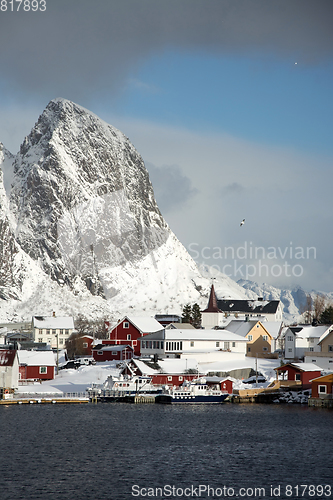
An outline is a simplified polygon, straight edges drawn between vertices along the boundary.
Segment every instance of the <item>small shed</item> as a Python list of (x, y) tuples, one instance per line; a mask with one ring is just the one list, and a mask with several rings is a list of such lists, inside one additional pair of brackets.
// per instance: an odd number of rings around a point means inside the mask
[(313, 379), (311, 383), (312, 393), (312, 398), (318, 398), (333, 399), (333, 373), (331, 373), (331, 374), (320, 377)]
[(275, 369), (277, 376), (277, 380), (287, 383), (284, 385), (296, 385), (300, 386), (304, 389), (308, 389), (311, 388), (311, 382), (312, 380), (321, 376), (321, 368), (313, 363), (288, 363)]

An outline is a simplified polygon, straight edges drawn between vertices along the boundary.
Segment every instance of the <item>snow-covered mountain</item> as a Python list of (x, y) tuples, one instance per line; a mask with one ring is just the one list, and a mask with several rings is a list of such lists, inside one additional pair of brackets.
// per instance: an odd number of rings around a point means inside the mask
[[(24, 140), (17, 155), (12, 155), (0, 143), (0, 322), (14, 320), (28, 320), (35, 314), (77, 315), (81, 313), (91, 318), (106, 316), (117, 318), (124, 312), (153, 314), (158, 313), (180, 313), (184, 304), (197, 302), (202, 308), (206, 307), (212, 280), (219, 297), (239, 299), (255, 298), (259, 295), (268, 298), (278, 298), (274, 294), (269, 297), (261, 289), (239, 284), (222, 274), (205, 266), (200, 269), (163, 219), (155, 200), (152, 186), (142, 158), (125, 135), (87, 110), (65, 99), (54, 99), (48, 105), (29, 134)], [(287, 314), (298, 314), (295, 298), (281, 292), (280, 296)]]
[[(185, 303), (196, 302), (206, 306), (211, 280), (201, 275), (195, 263), (165, 222), (157, 206), (148, 173), (141, 157), (125, 135), (84, 108), (64, 99), (55, 99), (50, 102), (21, 146), (18, 154), (14, 157), (2, 147), (0, 161), (3, 165), (6, 178), (11, 180), (11, 191), (7, 194), (0, 177), (0, 205), (2, 252), (0, 283), (1, 297), (7, 301), (1, 303), (0, 321), (12, 318), (29, 318), (33, 314), (49, 314), (54, 310), (60, 314), (77, 314), (83, 312), (90, 317), (115, 314), (119, 311), (180, 312)], [(240, 286), (232, 284), (239, 295), (245, 296)]]
[(264, 300), (280, 300), (282, 304), (284, 313), (284, 318), (285, 322), (290, 323), (294, 321), (300, 321), (300, 317), (306, 305), (307, 296), (311, 296), (313, 301), (318, 294), (323, 295), (328, 303), (333, 302), (333, 293), (328, 293), (317, 291), (312, 291), (308, 292), (304, 290), (299, 286), (292, 289), (280, 289), (266, 283), (259, 284), (255, 282), (247, 280), (238, 280), (237, 282), (242, 288), (258, 297), (263, 297)]

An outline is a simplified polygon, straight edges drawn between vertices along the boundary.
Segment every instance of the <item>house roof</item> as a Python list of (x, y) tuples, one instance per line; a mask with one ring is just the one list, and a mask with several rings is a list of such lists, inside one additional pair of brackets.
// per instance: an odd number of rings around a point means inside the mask
[(182, 329), (180, 330), (187, 329), (195, 329), (195, 328), (192, 324), (188, 323), (170, 323), (164, 328), (169, 329)]
[(307, 372), (317, 371), (321, 372), (323, 370), (319, 366), (313, 363), (288, 363), (284, 365), (276, 368), (274, 369), (277, 371), (281, 370), (289, 366), (299, 369), (300, 371)]
[(297, 331), (296, 334), (298, 337), (307, 338), (320, 338), (326, 334), (328, 328), (327, 325), (320, 325), (316, 326), (308, 325), (304, 325), (301, 330)]
[(15, 359), (17, 351), (13, 349), (1, 349), (0, 352), (0, 366), (4, 366), (8, 367), (9, 366), (13, 366)]
[(93, 350), (111, 351), (115, 351), (117, 352), (122, 351), (126, 349), (131, 349), (132, 351), (134, 350), (131, 346), (127, 345), (103, 345), (105, 344), (101, 345), (103, 346), (99, 345), (93, 348)]
[(247, 339), (239, 335), (234, 333), (227, 330), (204, 330), (200, 329), (188, 330), (170, 329), (168, 330), (166, 329), (160, 332), (157, 332), (140, 337), (139, 340), (173, 340), (177, 341), (191, 340), (195, 341), (196, 340), (224, 341), (247, 342)]
[[(152, 317), (130, 316), (126, 316), (120, 321), (119, 321), (117, 325), (121, 323), (125, 320), (127, 320), (133, 325), (142, 333), (149, 333), (156, 332), (162, 330), (163, 330), (163, 326), (154, 318)], [(117, 327), (115, 326), (111, 329), (113, 330)]]
[(217, 302), (218, 309), (224, 312), (237, 312), (253, 314), (275, 314), (278, 308), (280, 301), (278, 300), (265, 301), (263, 300), (244, 300), (218, 299)]
[(333, 383), (333, 373), (313, 379), (312, 378), (312, 382), (328, 382)]
[(72, 317), (50, 316), (33, 316), (33, 327), (41, 329), (74, 329), (74, 321)]
[(318, 344), (320, 343), (333, 332), (333, 325), (330, 325), (326, 331), (324, 332), (323, 333), (320, 338), (318, 342)]
[(20, 365), (37, 366), (56, 366), (55, 357), (53, 351), (34, 351), (18, 350), (18, 360)]

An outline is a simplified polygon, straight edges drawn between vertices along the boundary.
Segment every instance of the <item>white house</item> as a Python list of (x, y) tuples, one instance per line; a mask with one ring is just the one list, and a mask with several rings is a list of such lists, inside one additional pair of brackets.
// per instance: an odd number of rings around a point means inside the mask
[(139, 339), (141, 343), (141, 354), (145, 356), (157, 354), (162, 358), (193, 356), (199, 357), (201, 353), (206, 353), (220, 351), (246, 354), (246, 349), (247, 339), (241, 336), (227, 330), (194, 330), (164, 329), (164, 330), (143, 336)]
[(19, 364), (17, 354), (17, 350), (13, 349), (0, 349), (0, 388), (3, 390), (13, 390), (18, 388), (19, 372)]
[(303, 358), (307, 352), (311, 357), (313, 353), (321, 352), (320, 340), (329, 328), (327, 325), (319, 325), (315, 326), (309, 325), (300, 325), (298, 326), (292, 326), (285, 329), (283, 334), (284, 340), (285, 358), (288, 359)]
[(56, 316), (54, 312), (52, 316), (35, 316), (32, 318), (33, 340), (36, 342), (49, 344), (52, 348), (56, 349), (57, 347), (60, 349), (64, 347), (67, 339), (70, 337), (74, 329), (74, 321), (72, 317), (66, 317)]

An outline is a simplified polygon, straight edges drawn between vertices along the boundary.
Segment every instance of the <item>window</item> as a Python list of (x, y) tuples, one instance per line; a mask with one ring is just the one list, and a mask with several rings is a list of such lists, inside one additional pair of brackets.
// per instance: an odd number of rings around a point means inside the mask
[(329, 345), (328, 347), (328, 351), (331, 352), (333, 352), (333, 345)]
[(301, 379), (301, 374), (300, 373), (296, 373), (295, 376), (295, 381), (300, 381)]
[(264, 341), (268, 341), (268, 336), (267, 335), (263, 335), (263, 339)]
[(38, 338), (38, 342), (41, 343), (43, 342), (43, 338)]
[(314, 350), (313, 346), (312, 348), (311, 346), (309, 349), (310, 352), (313, 352)]
[(50, 333), (50, 329), (47, 329), (46, 332), (47, 335), (51, 334)]
[(64, 343), (64, 339), (62, 338), (59, 339), (59, 344), (63, 345)]
[(47, 372), (47, 367), (43, 366), (39, 367), (39, 373), (42, 374), (46, 374)]
[(289, 341), (293, 341), (293, 336), (287, 336), (287, 340)]
[(159, 348), (163, 349), (164, 347), (164, 343), (162, 340), (160, 343), (161, 347)]
[(170, 383), (170, 380), (172, 383), (172, 376), (168, 376), (167, 379)]
[(123, 324), (123, 328), (124, 328), (128, 329), (129, 327), (129, 322), (124, 322)]
[[(84, 349), (88, 348), (88, 343), (87, 342), (83, 342), (82, 346), (83, 344), (83, 348), (86, 348)], [(64, 339), (59, 339), (62, 341)], [(61, 343), (63, 342), (59, 342)]]
[(146, 341), (141, 341), (141, 348), (144, 349), (146, 348)]
[(267, 347), (263, 347), (263, 351), (266, 351), (264, 352), (268, 351), (268, 348)]
[(228, 342), (224, 342), (224, 349), (227, 349), (225, 350), (229, 349), (230, 345), (230, 343)]
[(54, 335), (56, 334), (56, 330), (54, 328), (52, 331), (53, 336)]
[(66, 329), (65, 331), (65, 335), (69, 335), (69, 329)]
[(319, 385), (318, 388), (318, 393), (321, 394), (326, 394), (327, 392), (327, 386), (325, 385)]
[(251, 341), (253, 340), (253, 336), (252, 335), (248, 335), (248, 340)]
[(194, 347), (194, 341), (191, 341), (190, 343), (190, 347)]
[(232, 342), (232, 347), (236, 347), (236, 342)]
[(292, 352), (292, 348), (288, 348), (288, 352)]
[(179, 377), (179, 381), (183, 381), (183, 376), (179, 376), (178, 379)]
[(99, 355), (103, 355), (103, 351), (101, 350), (96, 353)]
[(251, 347), (248, 347), (247, 352), (251, 352)]
[(216, 347), (220, 347), (220, 342), (216, 342)]
[(127, 340), (131, 340), (131, 334), (127, 334)]

